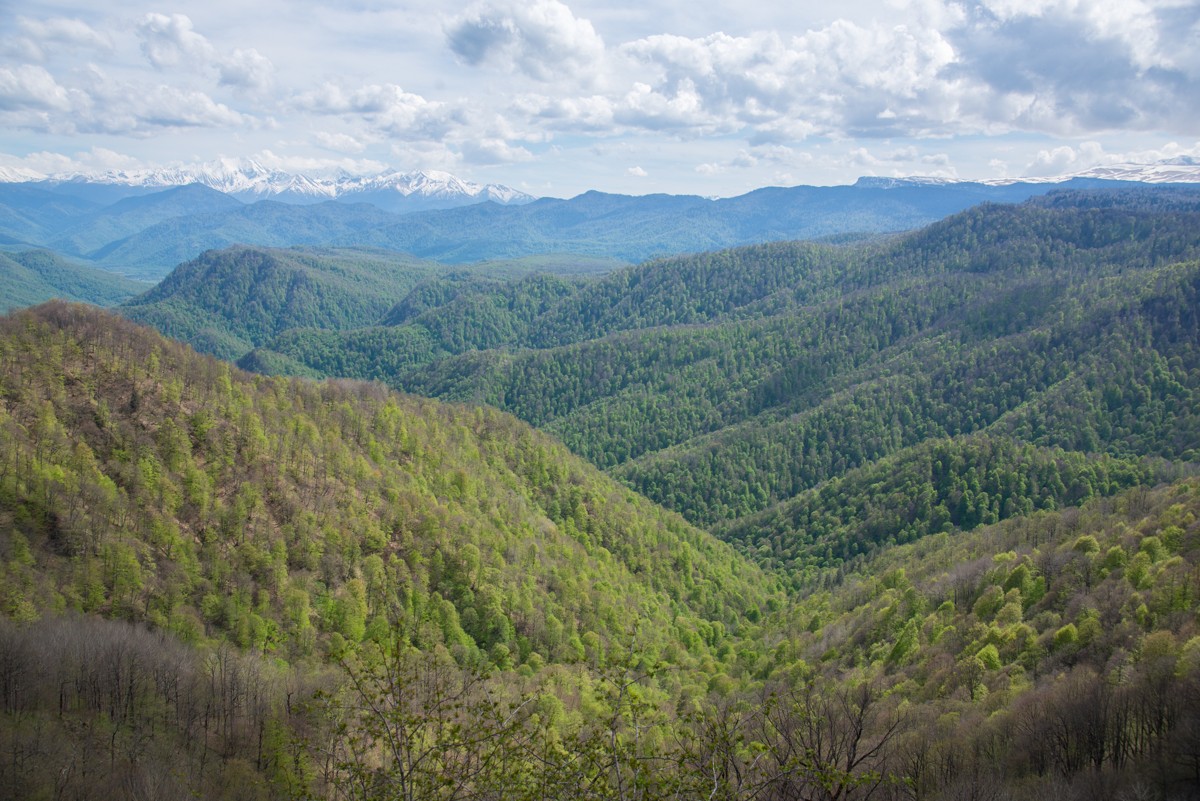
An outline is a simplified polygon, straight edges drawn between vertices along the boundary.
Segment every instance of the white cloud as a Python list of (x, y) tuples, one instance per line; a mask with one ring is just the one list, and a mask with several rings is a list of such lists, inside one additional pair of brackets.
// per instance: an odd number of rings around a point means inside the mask
[(1086, 141), (1074, 146), (1066, 145), (1040, 150), (1022, 172), (1023, 177), (1052, 177), (1084, 171), (1094, 167), (1127, 164), (1148, 164), (1182, 158), (1200, 158), (1200, 141), (1188, 146), (1182, 146), (1172, 141), (1159, 148), (1121, 152), (1108, 152), (1099, 141)]
[(343, 172), (355, 175), (375, 175), (387, 170), (387, 165), (377, 160), (344, 158), (336, 159), (280, 155), (267, 148), (252, 156), (253, 160), (270, 169), (312, 176), (331, 175)]
[(576, 18), (568, 6), (556, 0), (503, 0), (476, 4), (447, 22), (445, 32), (451, 50), (470, 65), (490, 64), (522, 73), (540, 81), (555, 81), (570, 76), (587, 79), (595, 76), (605, 52), (604, 43), (588, 20)]
[(40, 177), (59, 174), (69, 174), (84, 171), (91, 171), (115, 169), (134, 169), (142, 166), (138, 159), (103, 148), (93, 148), (89, 151), (81, 151), (71, 155), (43, 150), (31, 153), (22, 158), (0, 153), (0, 166)]
[[(913, 31), (904, 26), (863, 28), (841, 20), (827, 27), (787, 39), (773, 32), (734, 37), (721, 33), (698, 39), (667, 35), (653, 36), (622, 45), (621, 52), (654, 76), (648, 95), (671, 99), (683, 93), (694, 98), (694, 123), (699, 130), (748, 128), (769, 135), (783, 132), (785, 137), (800, 137), (819, 132), (839, 134), (860, 129), (890, 130), (899, 123), (923, 125), (932, 108), (940, 107), (945, 89), (939, 72), (953, 59), (953, 49), (934, 31)], [(643, 97), (640, 106), (649, 105), (649, 97)]]
[(43, 68), (27, 66), (12, 70), (0, 66), (0, 120), (11, 127), (71, 136), (97, 133), (141, 137), (166, 129), (244, 126), (253, 120), (202, 92), (163, 84), (137, 87), (135, 91), (125, 84), (114, 82), (99, 70), (94, 68), (86, 72), (78, 87), (64, 88)]
[(1010, 0), (976, 0), (969, 20), (944, 32), (960, 54), (953, 71), (976, 89), (968, 98), (973, 115), (1011, 129), (1078, 135), (1116, 130), (1194, 130), (1200, 119), (1193, 88), (1200, 79), (1200, 57), (1195, 46), (1200, 36), (1200, 5), (1146, 0), (1114, 0), (1102, 4), (1074, 0), (1044, 0), (1017, 3)]
[[(94, 130), (115, 133), (130, 133), (145, 135), (162, 128), (219, 127), (237, 127), (249, 122), (248, 118), (224, 104), (216, 101), (203, 92), (178, 88), (166, 85), (160, 85), (151, 89), (143, 95), (131, 99), (128, 105), (123, 108), (116, 104), (111, 105), (118, 113), (110, 114), (103, 110), (93, 118), (91, 126)], [(132, 125), (127, 119), (122, 111), (132, 117)]]
[(270, 89), (274, 80), (274, 68), (271, 62), (254, 49), (245, 50), (237, 49), (219, 64), (220, 80), (221, 84), (261, 93)]
[(326, 149), (346, 153), (361, 153), (366, 149), (366, 145), (354, 137), (346, 134), (319, 131), (314, 134), (314, 138), (319, 145)]
[(41, 20), (27, 17), (19, 17), (16, 23), (25, 36), (21, 38), (18, 48), (29, 58), (40, 61), (48, 57), (47, 49), (65, 46), (70, 49), (87, 48), (106, 53), (111, 52), (114, 47), (113, 39), (108, 33), (101, 32), (79, 19), (58, 17)]
[[(1026, 1), (976, 0), (963, 4), (918, 0), (905, 4), (910, 19), (902, 24), (857, 24), (844, 20), (791, 36), (771, 31), (732, 36), (721, 32), (695, 38), (669, 34), (654, 35), (621, 44), (605, 57), (591, 59), (605, 71), (596, 84), (612, 88), (602, 95), (580, 96), (567, 92), (517, 98), (513, 108), (560, 130), (619, 132), (623, 130), (663, 131), (684, 137), (743, 130), (753, 143), (785, 143), (816, 135), (839, 137), (914, 137), (1001, 133), (1016, 130), (1063, 134), (1116, 129), (1193, 128), (1200, 114), (1192, 88), (1200, 78), (1200, 5), (1134, 1), (1099, 4), (1065, 0)], [(476, 10), (459, 26), (478, 35), (450, 42), (464, 59), (476, 64), (516, 46), (519, 27), (512, 17)]]
[(142, 51), (151, 64), (158, 69), (189, 64), (194, 64), (206, 66), (216, 59), (216, 50), (204, 36), (194, 31), (191, 19), (184, 14), (173, 14), (169, 16), (157, 13), (152, 13), (145, 16), (137, 25), (137, 32), (141, 40)]
[(191, 19), (183, 14), (167, 15), (152, 13), (145, 16), (137, 25), (142, 51), (151, 64), (158, 69), (189, 67), (205, 70), (215, 70), (222, 85), (262, 94), (271, 87), (274, 79), (273, 63), (255, 49), (236, 49), (227, 55), (222, 55), (205, 36), (195, 31)]
[(408, 92), (394, 84), (370, 84), (349, 91), (329, 81), (314, 89), (299, 95), (294, 102), (295, 108), (323, 115), (360, 116), (382, 133), (398, 137), (443, 138), (455, 125), (464, 121), (463, 112), (447, 103), (430, 101), (420, 95)]
[(627, 168), (626, 173), (631, 176), (641, 178), (647, 177), (648, 175), (647, 171), (640, 166), (635, 166)]
[[(1190, 141), (1200, 127), (1200, 3), (1191, 0), (874, 0), (815, 10), (698, 6), (652, 0), (637, 9), (582, 0), (458, 0), (454, 12), (428, 0), (400, 5), (356, 2), (335, 7), (200, 5), (189, 0), (150, 14), (75, 0), (30, 0), (13, 13), (0, 46), (0, 126), (10, 152), (45, 152), (53, 136), (69, 137), (64, 153), (90, 153), (88, 136), (102, 133), (106, 145), (141, 155), (183, 149), (195, 160), (236, 147), (328, 162), (379, 160), (449, 170), (485, 164), (514, 164), (512, 183), (546, 184), (553, 169), (578, 188), (585, 181), (640, 184), (619, 165), (648, 164), (656, 182), (702, 183), (704, 193), (795, 174), (801, 182), (851, 180), (861, 173), (1032, 175), (1197, 153)], [(158, 132), (172, 132), (174, 139), (149, 141)]]
[(460, 151), (465, 162), (480, 165), (489, 165), (529, 161), (533, 159), (533, 154), (523, 147), (510, 145), (502, 139), (490, 138), (465, 140), (460, 146)]
[(24, 65), (15, 69), (0, 67), (0, 111), (21, 111), (25, 110), (46, 111), (64, 111), (72, 108), (72, 100), (67, 89), (61, 86), (49, 72), (40, 66)]

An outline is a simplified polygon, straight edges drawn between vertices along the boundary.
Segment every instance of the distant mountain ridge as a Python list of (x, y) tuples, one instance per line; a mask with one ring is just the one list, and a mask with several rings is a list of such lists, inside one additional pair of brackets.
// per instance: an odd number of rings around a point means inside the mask
[(72, 172), (40, 176), (26, 170), (7, 170), (0, 174), (1, 182), (27, 182), (56, 187), (63, 185), (102, 185), (152, 191), (199, 184), (247, 202), (270, 199), (299, 204), (338, 200), (349, 202), (370, 202), (387, 210), (405, 210), (447, 208), (489, 200), (504, 205), (531, 202), (533, 197), (510, 187), (496, 184), (479, 184), (461, 179), (447, 172), (432, 170), (404, 172), (393, 170), (366, 176), (342, 172), (330, 177), (319, 177), (292, 173), (268, 167), (255, 160), (224, 160), (189, 166), (91, 172)]
[(1200, 158), (1189, 156), (1181, 156), (1148, 163), (1123, 162), (1096, 166), (1090, 168), (1046, 177), (1026, 176), (1016, 178), (986, 179), (971, 181), (929, 176), (883, 177), (863, 177), (856, 182), (856, 186), (880, 188), (892, 188), (900, 186), (942, 186), (975, 183), (991, 186), (1005, 186), (1015, 184), (1057, 184), (1090, 180), (1159, 184), (1179, 184), (1200, 183)]
[(1150, 165), (1110, 165), (1095, 177), (978, 182), (915, 177), (903, 178), (867, 177), (850, 186), (766, 187), (730, 198), (659, 194), (635, 196), (589, 191), (569, 199), (533, 198), (505, 187), (472, 184), (445, 173), (431, 171), (317, 179), (275, 171), (254, 162), (221, 162), (195, 169), (112, 172), (97, 176), (63, 175), (36, 181), (18, 170), (0, 174), (21, 180), (0, 181), (0, 247), (6, 251), (46, 249), (134, 279), (157, 280), (206, 251), (240, 245), (275, 247), (310, 246), (371, 247), (450, 264), (541, 256), (567, 256), (638, 262), (653, 258), (771, 242), (820, 239), (843, 241), (916, 229), (980, 203), (1018, 203), (1035, 196), (1082, 190), (1154, 189), (1162, 197), (1197, 196), (1200, 185), (1200, 160), (1181, 158)]

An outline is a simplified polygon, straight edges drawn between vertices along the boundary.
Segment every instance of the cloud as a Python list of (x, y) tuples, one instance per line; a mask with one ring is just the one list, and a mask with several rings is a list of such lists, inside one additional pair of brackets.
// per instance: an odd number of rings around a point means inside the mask
[(1200, 36), (1200, 5), (1121, 0), (1105, 3), (1081, 3), (1068, 0), (1043, 0), (1021, 4), (1010, 0), (974, 0), (964, 22), (945, 31), (959, 55), (952, 74), (977, 88), (963, 103), (972, 116), (1010, 128), (1074, 135), (1113, 130), (1194, 129), (1200, 117), (1193, 88), (1200, 79), (1200, 57), (1195, 46)]
[[(767, 30), (735, 36), (720, 32), (700, 37), (660, 34), (629, 41), (600, 56), (598, 36), (587, 60), (606, 92), (581, 96), (568, 91), (516, 98), (512, 109), (556, 130), (618, 133), (635, 130), (666, 132), (682, 138), (743, 131), (752, 144), (790, 143), (814, 136), (891, 138), (991, 134), (1015, 131), (1076, 135), (1115, 130), (1194, 129), (1200, 118), (1194, 87), (1200, 80), (1200, 5), (1123, 0), (1102, 4), (1063, 0), (969, 0), (963, 3), (912, 0), (902, 24), (859, 24), (844, 20), (791, 36)], [(476, 7), (447, 28), (451, 46), (468, 64), (495, 61), (544, 80), (579, 67), (548, 56), (529, 65), (518, 11), (490, 5)], [(577, 21), (562, 7), (565, 22)], [(538, 8), (560, 5), (543, 1)]]
[(635, 166), (627, 168), (626, 173), (627, 174), (634, 177), (643, 178), (648, 176), (647, 170), (639, 166)]
[(20, 42), (19, 49), (29, 58), (40, 61), (46, 59), (48, 47), (65, 46), (71, 49), (86, 48), (106, 53), (114, 49), (113, 38), (106, 33), (99, 32), (86, 23), (78, 19), (57, 17), (41, 20), (20, 16), (17, 20), (18, 27), (25, 35)]
[(557, 0), (503, 0), (476, 4), (447, 23), (445, 32), (450, 49), (466, 63), (472, 65), (488, 64), (521, 73), (540, 81), (555, 81), (567, 76), (589, 78), (594, 76), (605, 52), (604, 43), (588, 20), (576, 18), (569, 8)]
[(265, 92), (272, 87), (274, 79), (274, 68), (271, 62), (254, 49), (245, 50), (237, 49), (219, 64), (220, 84), (260, 93)]
[(40, 151), (29, 154), (19, 159), (8, 155), (0, 155), (0, 166), (11, 167), (43, 177), (51, 175), (112, 170), (132, 170), (144, 167), (141, 161), (131, 156), (100, 147), (94, 147), (88, 150), (77, 152), (71, 155), (46, 151)]
[(865, 28), (840, 20), (827, 27), (786, 39), (773, 32), (736, 37), (720, 33), (697, 39), (670, 35), (652, 36), (622, 45), (621, 53), (654, 76), (649, 95), (638, 99), (640, 107), (650, 106), (654, 95), (665, 98), (694, 97), (692, 122), (700, 131), (750, 129), (770, 138), (802, 138), (810, 134), (861, 131), (876, 135), (890, 135), (898, 127), (920, 127), (941, 102), (940, 72), (953, 58), (952, 50), (935, 31), (911, 30), (905, 26)]
[(448, 104), (427, 100), (423, 96), (408, 92), (394, 84), (370, 84), (349, 91), (329, 81), (319, 87), (299, 95), (293, 102), (297, 109), (324, 115), (361, 116), (377, 130), (390, 136), (442, 138), (456, 125), (465, 121), (462, 111)]
[(216, 51), (204, 36), (194, 31), (190, 18), (182, 14), (167, 15), (152, 13), (145, 16), (136, 27), (143, 53), (152, 65), (159, 69), (186, 64), (208, 65), (216, 59)]
[(361, 153), (367, 147), (355, 137), (345, 134), (320, 131), (315, 133), (314, 138), (321, 147), (329, 150), (346, 153)]
[(236, 49), (228, 55), (223, 55), (202, 35), (194, 30), (192, 20), (184, 14), (167, 15), (152, 13), (145, 16), (137, 25), (142, 51), (150, 63), (159, 70), (183, 66), (216, 71), (221, 85), (256, 93), (264, 93), (273, 85), (274, 67), (271, 61), (254, 49)]
[(0, 111), (64, 111), (72, 108), (72, 100), (69, 91), (60, 85), (48, 71), (39, 66), (26, 65), (15, 68), (0, 67)]
[(615, 103), (609, 98), (599, 95), (592, 95), (584, 97), (554, 97), (530, 94), (518, 97), (512, 105), (512, 110), (531, 119), (551, 130), (596, 133), (606, 133), (613, 131)]
[(388, 165), (375, 160), (343, 158), (337, 159), (279, 155), (266, 148), (250, 158), (270, 169), (312, 176), (331, 175), (343, 172), (355, 175), (375, 175), (385, 171)]
[(533, 154), (523, 147), (511, 145), (501, 139), (491, 138), (467, 140), (461, 144), (460, 149), (463, 159), (468, 163), (479, 165), (489, 165), (529, 161), (533, 159)]
[(43, 67), (25, 66), (16, 70), (0, 67), (0, 122), (11, 127), (65, 135), (91, 134), (96, 133), (142, 137), (167, 129), (246, 126), (253, 120), (200, 91), (164, 85), (131, 87), (111, 80), (96, 67), (86, 71), (79, 86), (64, 88)]
[(217, 102), (203, 92), (159, 85), (125, 103), (111, 101), (98, 108), (98, 112), (79, 122), (81, 131), (100, 133), (123, 133), (135, 135), (148, 135), (164, 128), (208, 128), (237, 127), (247, 124), (248, 119), (225, 104)]

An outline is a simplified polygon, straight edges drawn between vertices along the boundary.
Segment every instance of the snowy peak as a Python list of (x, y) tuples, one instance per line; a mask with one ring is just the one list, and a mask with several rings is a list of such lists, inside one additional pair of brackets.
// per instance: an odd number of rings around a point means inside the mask
[(285, 172), (248, 159), (224, 159), (204, 164), (179, 167), (132, 170), (112, 170), (95, 173), (72, 173), (41, 176), (22, 170), (0, 171), (0, 182), (17, 182), (43, 180), (53, 183), (95, 184), (121, 186), (139, 189), (161, 189), (192, 184), (200, 184), (243, 200), (275, 199), (295, 203), (310, 203), (331, 200), (379, 202), (391, 207), (452, 207), (490, 200), (502, 204), (519, 204), (533, 201), (533, 197), (512, 188), (496, 184), (479, 185), (440, 171), (388, 172), (372, 176), (356, 176), (343, 173), (330, 177), (317, 177)]
[(1185, 156), (1166, 160), (1150, 164), (1118, 164), (1096, 167), (1079, 174), (1079, 177), (1099, 178), (1103, 179), (1152, 183), (1191, 183), (1200, 182), (1200, 158)]
[(1182, 156), (1151, 163), (1117, 163), (1092, 167), (1084, 170), (1047, 177), (1027, 177), (973, 181), (965, 181), (936, 177), (911, 176), (907, 177), (862, 177), (855, 183), (855, 187), (879, 189), (909, 188), (923, 186), (944, 186), (962, 183), (977, 183), (995, 186), (1003, 186), (1015, 184), (1055, 184), (1081, 178), (1144, 183), (1200, 183), (1200, 157)]
[(1018, 183), (1060, 183), (1078, 178), (1145, 183), (1200, 183), (1200, 159), (1188, 155), (1149, 163), (1116, 163), (1096, 166), (1083, 170), (1050, 177), (1029, 177), (983, 182), (995, 185)]
[(412, 195), (419, 195), (427, 197), (446, 197), (465, 196), (475, 198), (493, 189), (503, 190), (518, 195), (524, 195), (511, 189), (494, 185), (483, 186), (462, 180), (452, 174), (440, 171), (417, 171), (404, 173), (393, 171), (375, 176), (347, 180), (344, 184), (344, 193), (379, 191), (393, 191), (405, 196)]

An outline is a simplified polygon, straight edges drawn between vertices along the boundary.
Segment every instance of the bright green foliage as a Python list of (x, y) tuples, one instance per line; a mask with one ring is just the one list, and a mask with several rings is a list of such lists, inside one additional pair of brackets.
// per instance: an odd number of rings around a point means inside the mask
[[(608, 637), (643, 620), (657, 648), (676, 662), (692, 662), (720, 644), (713, 627), (735, 632), (745, 612), (765, 605), (771, 585), (726, 546), (621, 488), (522, 423), (492, 410), (458, 408), (394, 395), (378, 386), (251, 377), (95, 311), (53, 303), (1, 322), (0, 391), (7, 399), (3, 420), (4, 457), (0, 464), (0, 509), (19, 536), (16, 565), (33, 560), (42, 578), (9, 595), (9, 609), (52, 608), (60, 593), (69, 607), (189, 629), (192, 621), (205, 621), (208, 635), (290, 660), (322, 653), (336, 637), (351, 646), (394, 627), (421, 649), (443, 644), (462, 662), (488, 653), (497, 664), (515, 667), (535, 652), (553, 662), (603, 658)], [(569, 646), (576, 635), (583, 637), (583, 657)], [(672, 646), (695, 633), (690, 649)]]

